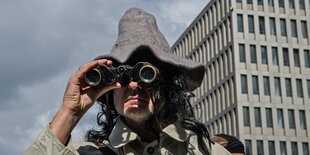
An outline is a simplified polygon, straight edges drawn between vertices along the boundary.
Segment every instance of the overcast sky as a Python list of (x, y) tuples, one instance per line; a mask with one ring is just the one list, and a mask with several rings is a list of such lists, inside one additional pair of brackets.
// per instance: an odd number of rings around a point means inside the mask
[[(153, 14), (156, 18), (160, 29), (168, 41), (171, 46), (199, 13), (207, 4), (208, 0), (99, 0), (0, 0), (0, 72), (0, 154), (5, 155), (15, 155), (22, 154), (23, 150), (31, 144), (41, 129), (48, 124), (62, 103), (62, 97), (68, 80), (71, 74), (81, 65), (99, 55), (109, 53), (117, 37), (117, 26), (120, 19), (127, 9), (133, 7), (137, 7)], [(96, 127), (95, 118), (98, 111), (98, 106), (93, 106), (89, 112), (82, 119), (72, 133), (73, 142), (83, 140), (83, 135), (88, 128)]]

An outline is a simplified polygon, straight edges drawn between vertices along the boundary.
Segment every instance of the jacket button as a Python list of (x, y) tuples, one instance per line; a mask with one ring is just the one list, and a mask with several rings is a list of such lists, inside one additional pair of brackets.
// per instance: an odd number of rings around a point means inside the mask
[(154, 152), (154, 148), (150, 147), (149, 148), (148, 146), (147, 151), (149, 154), (153, 154)]

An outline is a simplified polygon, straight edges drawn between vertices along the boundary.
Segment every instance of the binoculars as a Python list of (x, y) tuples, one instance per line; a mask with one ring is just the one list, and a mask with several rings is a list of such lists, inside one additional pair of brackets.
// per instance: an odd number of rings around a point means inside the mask
[(139, 62), (134, 66), (132, 67), (128, 65), (121, 65), (117, 67), (102, 65), (98, 66), (95, 68), (87, 72), (85, 78), (86, 83), (90, 85), (91, 86), (96, 86), (100, 84), (111, 84), (116, 82), (120, 82), (122, 86), (123, 85), (128, 84), (130, 81), (139, 82), (141, 81), (145, 83), (151, 83), (155, 80), (156, 80), (159, 74), (159, 70), (148, 62)]

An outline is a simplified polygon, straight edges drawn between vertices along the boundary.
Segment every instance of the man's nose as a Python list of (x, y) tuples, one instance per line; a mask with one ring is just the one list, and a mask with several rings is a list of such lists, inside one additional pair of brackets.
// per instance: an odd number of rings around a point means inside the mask
[(130, 89), (137, 90), (138, 89), (142, 89), (141, 84), (140, 86), (138, 82), (135, 82), (131, 81), (128, 85)]

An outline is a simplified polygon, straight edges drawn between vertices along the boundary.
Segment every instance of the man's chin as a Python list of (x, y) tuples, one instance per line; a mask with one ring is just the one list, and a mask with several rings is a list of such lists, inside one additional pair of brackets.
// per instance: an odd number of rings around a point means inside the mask
[(153, 114), (153, 113), (148, 111), (144, 111), (140, 109), (136, 108), (131, 108), (127, 109), (127, 110), (125, 114), (125, 118), (126, 117), (132, 120), (139, 122), (148, 120)]

